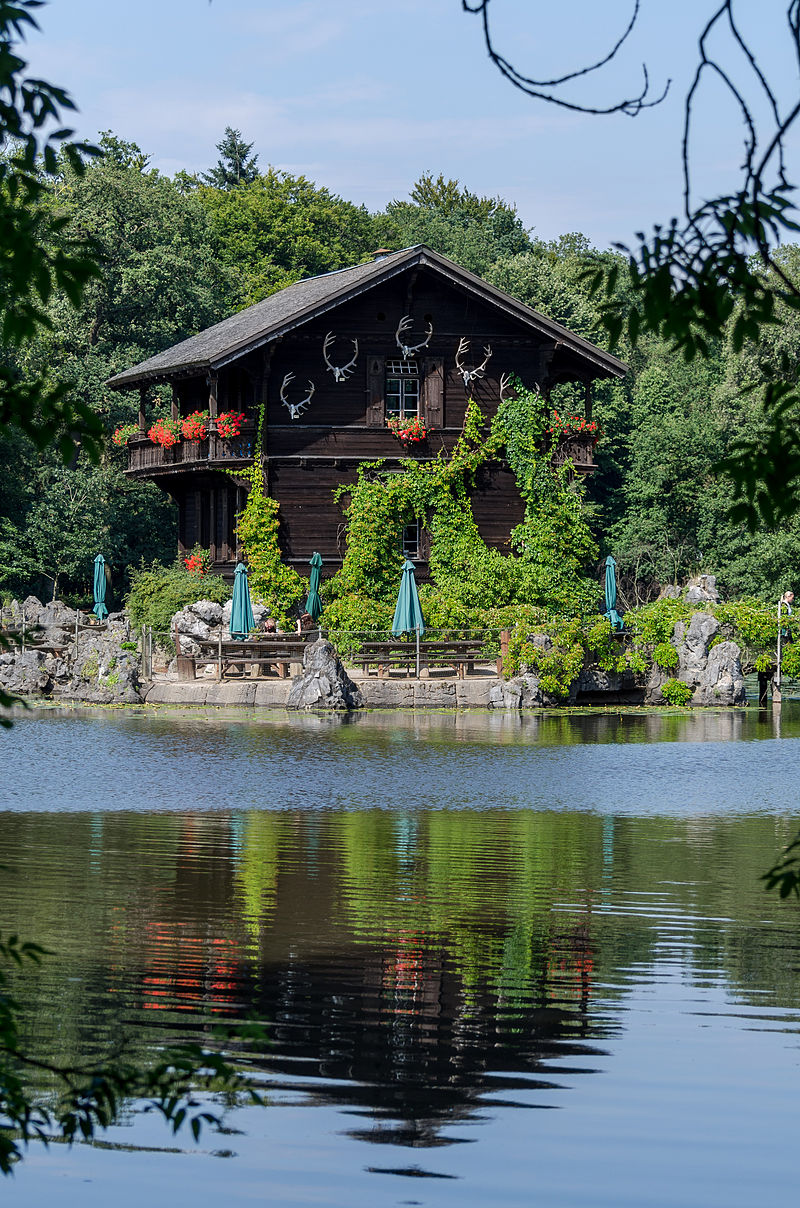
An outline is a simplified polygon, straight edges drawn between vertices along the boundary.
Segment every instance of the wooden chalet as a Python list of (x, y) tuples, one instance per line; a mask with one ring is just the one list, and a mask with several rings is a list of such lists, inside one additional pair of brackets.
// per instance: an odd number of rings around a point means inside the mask
[[(527, 387), (538, 386), (543, 393), (562, 380), (583, 384), (587, 419), (591, 417), (591, 384), (595, 379), (624, 376), (624, 363), (423, 245), (394, 252), (378, 252), (370, 262), (301, 281), (109, 379), (112, 389), (139, 391), (139, 436), (128, 444), (128, 476), (154, 481), (172, 496), (178, 506), (180, 551), (208, 547), (215, 570), (230, 576), (236, 561), (235, 517), (243, 506), (247, 484), (231, 472), (246, 467), (257, 452), (262, 457), (267, 493), (279, 502), (282, 546), (286, 560), (302, 570), (316, 549), (330, 571), (340, 565), (344, 550), (342, 510), (332, 497), (335, 487), (354, 481), (358, 464), (384, 457), (389, 465), (406, 457), (428, 459), (452, 450), (462, 430), (468, 398), (473, 396), (488, 416), (496, 412), (505, 375), (517, 374)], [(474, 516), (488, 544), (506, 549), (510, 531), (523, 517), (523, 505), (508, 466), (499, 463), (483, 470), (473, 496)], [(162, 448), (146, 437), (151, 421), (150, 389), (165, 383), (171, 387), (173, 420), (207, 408), (211, 416), (207, 439)], [(406, 449), (386, 424), (388, 419), (417, 417), (430, 429), (424, 442)], [(426, 535), (411, 525), (404, 535), (404, 548), (426, 575)], [(593, 469), (592, 440), (576, 437), (568, 452), (580, 473)], [(215, 429), (215, 417), (229, 411), (245, 413), (240, 436), (224, 439)], [(267, 404), (261, 450), (253, 449), (260, 404)]]

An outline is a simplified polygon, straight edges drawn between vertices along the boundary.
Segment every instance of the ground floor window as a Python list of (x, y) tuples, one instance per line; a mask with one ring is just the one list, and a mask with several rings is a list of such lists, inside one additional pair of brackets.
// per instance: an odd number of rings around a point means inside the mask
[(402, 540), (403, 556), (412, 560), (421, 558), (421, 525), (419, 521), (416, 521), (403, 527)]

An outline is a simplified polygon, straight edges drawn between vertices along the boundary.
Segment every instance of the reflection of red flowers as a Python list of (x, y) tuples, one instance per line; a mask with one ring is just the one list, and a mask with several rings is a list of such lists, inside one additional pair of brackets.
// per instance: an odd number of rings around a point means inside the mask
[(179, 442), (180, 436), (180, 425), (177, 421), (158, 419), (152, 425), (147, 434), (149, 439), (154, 443), (166, 448), (171, 448)]
[(197, 410), (184, 418), (181, 425), (181, 433), (184, 439), (192, 441), (201, 441), (206, 439), (208, 434), (209, 412)]
[(225, 412), (218, 415), (216, 423), (216, 427), (218, 435), (226, 439), (239, 436), (241, 432), (241, 427), (245, 419), (245, 413)]

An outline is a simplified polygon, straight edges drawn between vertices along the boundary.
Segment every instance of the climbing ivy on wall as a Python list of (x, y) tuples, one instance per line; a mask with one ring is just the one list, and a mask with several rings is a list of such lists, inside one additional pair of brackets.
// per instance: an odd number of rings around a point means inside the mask
[[(469, 402), (463, 432), (450, 458), (442, 453), (432, 461), (403, 460), (399, 470), (388, 470), (381, 461), (361, 468), (355, 485), (340, 489), (339, 498), (346, 496), (347, 549), (341, 572), (329, 583), (332, 603), (331, 624), (364, 628), (364, 619), (394, 601), (399, 583), (402, 526), (416, 519), (426, 522), (431, 542), (429, 561), (431, 581), (420, 594), (430, 625), (483, 627), (488, 611), (521, 604), (539, 605), (574, 616), (598, 608), (598, 586), (583, 573), (596, 557), (596, 548), (583, 513), (581, 484), (569, 480), (568, 467), (552, 467), (553, 438), (547, 439), (548, 415), (540, 396), (517, 385), (514, 398), (502, 403), (493, 422), (489, 425), (474, 400)], [(510, 556), (485, 544), (475, 521), (470, 496), (478, 472), (505, 454), (514, 473), (526, 506), (524, 522), (512, 532)]]
[(305, 594), (307, 585), (300, 575), (282, 561), (279, 540), (278, 503), (266, 494), (260, 452), (265, 409), (261, 406), (254, 447), (256, 455), (250, 466), (238, 474), (249, 482), (249, 491), (244, 508), (237, 516), (236, 534), (244, 552), (247, 564), (250, 589), (254, 598), (265, 605), (281, 624), (289, 625), (292, 609)]

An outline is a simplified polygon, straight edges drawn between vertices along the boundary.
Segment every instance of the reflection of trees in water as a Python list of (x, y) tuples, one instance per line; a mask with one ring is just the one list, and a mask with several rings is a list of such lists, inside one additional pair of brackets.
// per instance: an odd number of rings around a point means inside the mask
[[(354, 951), (349, 958), (333, 958), (325, 963), (297, 960), (262, 969), (256, 1001), (259, 1016), (268, 1020), (272, 1045), (265, 1067), (272, 1083), (293, 1094), (303, 1090), (315, 1102), (332, 1102), (374, 1122), (370, 1127), (355, 1127), (350, 1134), (365, 1140), (415, 1146), (450, 1143), (439, 1135), (442, 1128), (480, 1113), (490, 1093), (492, 1108), (521, 1102), (516, 1096), (524, 1092), (527, 1107), (530, 1091), (551, 1092), (559, 1087), (555, 1061), (569, 1060), (571, 1074), (590, 1071), (599, 1050), (589, 1042), (609, 1033), (606, 1025), (594, 1024), (588, 1011), (588, 980), (573, 1001), (551, 998), (552, 985), (545, 981), (518, 987), (514, 1006), (498, 997), (493, 988), (471, 984), (467, 993), (463, 978), (451, 965), (446, 952), (427, 946), (423, 937), (407, 935), (393, 948)], [(582, 985), (577, 969), (586, 967), (587, 945), (582, 937), (564, 937), (559, 953), (552, 953), (549, 966), (563, 971), (570, 961), (576, 973), (575, 986)], [(556, 1105), (547, 1093), (546, 1106)]]
[[(682, 959), (701, 976), (722, 969), (736, 992), (758, 1003), (770, 988), (778, 1005), (798, 1002), (797, 962), (786, 958), (786, 932), (761, 927), (765, 915), (779, 922), (787, 907), (764, 897), (757, 880), (777, 842), (772, 819), (618, 819), (567, 812), (418, 810), (336, 812), (49, 815), (17, 814), (7, 819), (5, 863), (11, 868), (0, 887), (3, 926), (35, 936), (56, 952), (22, 989), (30, 1025), (62, 1059), (75, 1060), (128, 1032), (140, 1046), (226, 1018), (241, 1018), (253, 1006), (275, 1031), (264, 1068), (289, 1088), (318, 1079), (338, 1080), (308, 1086), (308, 1093), (366, 1113), (377, 1123), (364, 1129), (377, 1140), (387, 1129), (399, 1143), (432, 1143), (445, 1121), (478, 1114), (488, 1093), (493, 1104), (533, 1087), (548, 1104), (563, 1058), (584, 1069), (627, 987), (656, 961), (655, 946), (663, 931), (686, 945)], [(596, 1004), (596, 985), (602, 985), (602, 1020)]]

